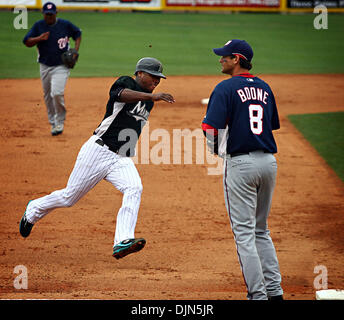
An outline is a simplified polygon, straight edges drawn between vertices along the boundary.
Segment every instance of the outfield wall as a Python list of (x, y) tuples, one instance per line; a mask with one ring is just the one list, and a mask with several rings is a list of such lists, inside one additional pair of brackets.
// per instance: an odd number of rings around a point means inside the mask
[[(344, 0), (250, 0), (53, 0), (59, 10), (98, 10), (102, 11), (115, 10), (119, 10), (156, 11), (197, 11), (202, 12), (239, 11), (246, 12), (250, 11), (255, 12), (281, 12), (285, 13), (292, 12), (313, 12), (315, 6), (322, 4), (326, 6), (328, 12), (344, 12)], [(40, 9), (44, 3), (50, 0), (0, 0), (0, 8), (13, 8), (17, 6), (23, 6), (33, 9)]]

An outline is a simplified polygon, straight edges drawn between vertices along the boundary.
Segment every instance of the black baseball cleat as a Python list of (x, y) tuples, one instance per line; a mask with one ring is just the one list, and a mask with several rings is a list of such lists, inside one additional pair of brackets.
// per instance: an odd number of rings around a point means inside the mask
[(268, 300), (271, 301), (280, 301), (284, 300), (283, 297), (283, 295), (278, 295), (276, 296), (272, 296), (268, 297)]
[(117, 259), (123, 258), (124, 257), (129, 254), (140, 251), (145, 246), (146, 242), (146, 240), (142, 238), (135, 238), (131, 239), (127, 239), (114, 246), (113, 251), (113, 256)]
[(54, 126), (51, 132), (52, 135), (55, 136), (61, 134), (62, 134), (62, 133), (64, 129), (64, 124), (61, 124)]
[[(28, 221), (26, 217), (26, 209), (25, 212), (19, 224), (19, 229), (20, 233), (24, 238), (28, 237), (31, 232), (32, 228), (34, 224), (33, 224), (29, 222)], [(29, 200), (29, 202), (28, 205), (30, 202)]]

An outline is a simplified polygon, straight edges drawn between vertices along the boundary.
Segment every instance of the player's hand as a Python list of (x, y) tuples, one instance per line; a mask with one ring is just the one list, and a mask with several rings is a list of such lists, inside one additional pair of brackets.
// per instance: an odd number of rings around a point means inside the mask
[(40, 40), (41, 41), (48, 40), (50, 34), (49, 30), (48, 32), (43, 33), (39, 36)]
[(175, 101), (175, 100), (172, 95), (171, 95), (167, 93), (155, 93), (157, 94), (152, 94), (152, 101), (157, 101), (161, 100), (165, 101), (169, 103), (174, 103)]

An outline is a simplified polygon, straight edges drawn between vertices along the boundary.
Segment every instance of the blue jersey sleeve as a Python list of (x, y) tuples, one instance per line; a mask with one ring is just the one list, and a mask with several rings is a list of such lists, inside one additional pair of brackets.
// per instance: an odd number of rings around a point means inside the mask
[(81, 30), (72, 23), (68, 21), (68, 26), (69, 36), (73, 38), (73, 40), (75, 40), (81, 36)]
[(32, 37), (36, 37), (40, 35), (38, 26), (38, 22), (36, 22), (28, 32), (25, 36), (23, 40), (24, 45), (25, 43), (28, 39)]
[(220, 83), (220, 84), (216, 86), (210, 97), (205, 118), (203, 119), (203, 123), (209, 124), (211, 126), (217, 129), (224, 129), (228, 122), (228, 116), (229, 112), (228, 108), (230, 101), (230, 95), (223, 84), (224, 83)]

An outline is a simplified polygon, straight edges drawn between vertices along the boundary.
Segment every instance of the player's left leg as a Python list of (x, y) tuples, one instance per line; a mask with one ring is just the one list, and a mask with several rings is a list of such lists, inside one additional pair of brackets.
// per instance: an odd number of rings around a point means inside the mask
[(56, 67), (52, 70), (51, 89), (51, 96), (53, 100), (55, 109), (55, 116), (56, 134), (61, 134), (64, 128), (64, 124), (66, 113), (64, 93), (65, 88), (68, 78), (70, 74), (70, 70), (65, 66), (61, 65)]
[(261, 172), (261, 179), (257, 197), (256, 224), (256, 246), (260, 259), (264, 276), (265, 284), (267, 291), (269, 297), (281, 296), (283, 293), (281, 286), (281, 276), (275, 248), (268, 229), (267, 221), (271, 207), (272, 197), (276, 182), (277, 166), (276, 161), (273, 155), (269, 154), (262, 154), (256, 160), (260, 162)]
[(114, 245), (115, 245), (126, 239), (134, 238), (134, 234), (139, 210), (141, 199), (142, 190), (143, 190), (141, 179), (137, 170), (131, 158), (119, 156), (119, 160), (114, 164), (109, 173), (104, 179), (114, 185), (117, 189), (123, 193), (122, 205), (117, 216), (115, 237), (114, 240)]
[(48, 117), (49, 122), (52, 128), (51, 132), (54, 133), (55, 127), (55, 109), (54, 102), (51, 95), (51, 67), (45, 65), (41, 63), (40, 64), (40, 76), (42, 83), (43, 91), (44, 95), (44, 99), (47, 111)]

